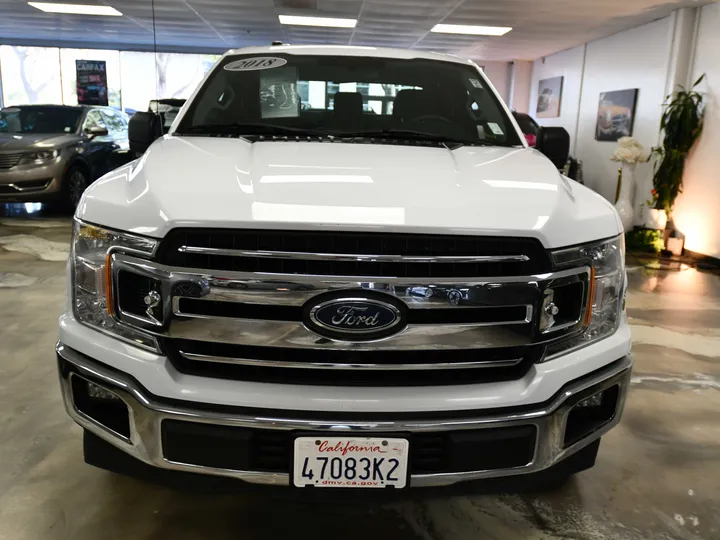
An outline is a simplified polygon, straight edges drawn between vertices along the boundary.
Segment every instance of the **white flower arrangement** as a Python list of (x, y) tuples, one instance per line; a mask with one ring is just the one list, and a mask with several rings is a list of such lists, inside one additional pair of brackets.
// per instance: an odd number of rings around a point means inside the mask
[(634, 137), (623, 137), (618, 140), (618, 146), (613, 153), (610, 159), (615, 162), (620, 162), (628, 164), (635, 164), (639, 162), (645, 162), (649, 160), (649, 155), (641, 144)]

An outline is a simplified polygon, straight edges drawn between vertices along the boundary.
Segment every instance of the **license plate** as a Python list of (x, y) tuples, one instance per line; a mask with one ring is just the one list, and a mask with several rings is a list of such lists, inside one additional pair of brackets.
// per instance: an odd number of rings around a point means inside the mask
[(409, 443), (407, 439), (391, 438), (321, 437), (296, 437), (294, 444), (294, 458), (293, 481), (296, 487), (314, 486), (321, 487), (382, 488), (392, 486), (400, 489), (406, 486), (408, 453)]

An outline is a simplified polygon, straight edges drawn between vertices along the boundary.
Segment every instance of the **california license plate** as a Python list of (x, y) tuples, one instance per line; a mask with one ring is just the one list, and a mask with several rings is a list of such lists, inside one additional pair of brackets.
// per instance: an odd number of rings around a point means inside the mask
[(293, 481), (296, 487), (314, 486), (320, 487), (383, 488), (387, 487), (402, 488), (406, 486), (409, 443), (407, 439), (374, 437), (370, 438), (342, 437), (317, 437), (299, 437), (295, 439)]

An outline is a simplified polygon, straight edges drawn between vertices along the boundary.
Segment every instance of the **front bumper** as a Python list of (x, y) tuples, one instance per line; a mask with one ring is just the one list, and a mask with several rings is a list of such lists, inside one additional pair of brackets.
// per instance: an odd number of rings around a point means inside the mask
[(0, 201), (9, 202), (40, 201), (48, 199), (58, 195), (61, 190), (66, 161), (59, 158), (47, 164), (39, 166), (19, 165), (10, 169), (0, 170)]
[[(383, 414), (368, 413), (360, 418), (357, 413), (320, 412), (280, 411), (211, 405), (157, 397), (149, 392), (130, 376), (101, 364), (59, 342), (57, 348), (63, 397), (68, 413), (83, 428), (144, 463), (163, 469), (235, 478), (257, 484), (288, 485), (292, 482), (289, 473), (212, 467), (193, 463), (182, 463), (166, 458), (163, 442), (163, 421), (169, 421), (289, 432), (331, 432), (336, 435), (349, 432), (366, 434), (399, 433), (415, 434), (452, 432), (498, 428), (534, 426), (536, 435), (532, 458), (527, 464), (510, 468), (411, 475), (410, 483), (412, 487), (449, 485), (465, 481), (532, 473), (544, 470), (571, 456), (595, 441), (619, 422), (629, 386), (632, 358), (628, 355), (600, 369), (567, 384), (548, 401), (530, 406), (455, 412), (402, 414), (387, 413)], [(127, 407), (129, 414), (129, 436), (121, 435), (79, 410), (73, 394), (73, 381), (77, 379), (91, 382), (114, 393)], [(566, 439), (566, 428), (569, 414), (578, 403), (595, 394), (616, 389), (617, 399), (611, 416), (589, 433), (568, 443)]]

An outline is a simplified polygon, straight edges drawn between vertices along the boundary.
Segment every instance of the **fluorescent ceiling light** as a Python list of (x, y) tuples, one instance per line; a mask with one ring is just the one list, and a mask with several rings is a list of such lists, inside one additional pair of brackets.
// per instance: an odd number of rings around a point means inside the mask
[(68, 4), (56, 3), (28, 2), (28, 5), (47, 13), (76, 14), (102, 16), (122, 16), (122, 13), (112, 7), (103, 5)]
[(512, 30), (512, 27), (479, 26), (469, 25), (438, 24), (430, 30), (431, 32), (440, 33), (478, 35), (501, 36)]
[(356, 19), (335, 18), (298, 16), (284, 15), (279, 15), (280, 24), (291, 25), (327, 27), (346, 28), (355, 28), (357, 21)]

